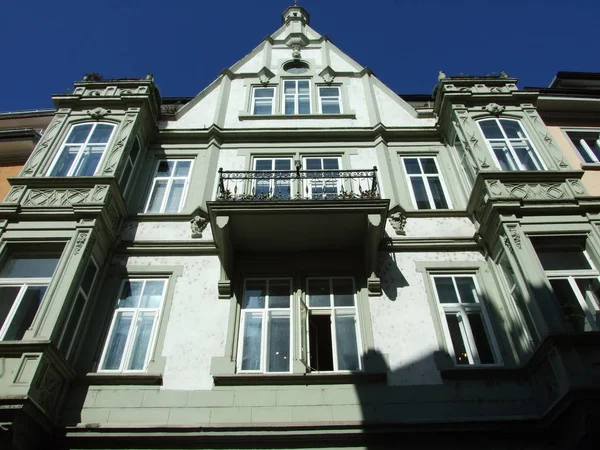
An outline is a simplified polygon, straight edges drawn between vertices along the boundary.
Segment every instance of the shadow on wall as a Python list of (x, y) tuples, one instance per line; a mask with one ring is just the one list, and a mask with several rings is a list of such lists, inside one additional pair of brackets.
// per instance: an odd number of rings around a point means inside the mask
[(381, 254), (378, 262), (379, 266), (378, 268), (381, 281), (381, 287), (387, 298), (394, 301), (398, 298), (398, 289), (409, 286), (409, 283), (399, 269), (396, 261), (395, 254), (391, 252), (386, 252)]

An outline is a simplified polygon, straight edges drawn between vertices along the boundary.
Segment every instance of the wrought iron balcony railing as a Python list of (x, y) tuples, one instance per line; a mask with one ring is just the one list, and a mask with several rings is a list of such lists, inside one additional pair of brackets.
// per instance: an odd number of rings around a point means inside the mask
[(362, 170), (292, 170), (226, 171), (219, 168), (219, 183), (217, 193), (217, 200), (224, 201), (256, 201), (279, 200), (326, 200), (349, 199), (376, 199), (380, 198), (377, 176), (377, 167), (372, 169)]

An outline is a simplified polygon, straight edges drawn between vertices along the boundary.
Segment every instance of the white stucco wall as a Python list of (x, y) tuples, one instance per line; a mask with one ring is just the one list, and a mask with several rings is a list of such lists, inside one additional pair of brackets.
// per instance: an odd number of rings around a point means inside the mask
[(356, 67), (355, 67), (338, 55), (336, 51), (330, 51), (329, 55), (331, 64), (333, 70), (341, 72), (355, 71)]
[[(412, 217), (407, 220), (405, 228), (407, 237), (434, 237), (438, 238), (447, 237), (472, 237), (477, 229), (468, 217), (446, 217), (418, 218)], [(385, 228), (392, 237), (396, 234), (388, 223), (389, 228)]]
[(163, 126), (167, 129), (206, 128), (211, 126), (214, 122), (215, 113), (219, 96), (220, 84), (216, 84), (207, 92), (202, 94), (203, 96), (191, 109), (182, 115), (178, 120), (165, 122)]
[(167, 222), (148, 222), (130, 221), (124, 224), (120, 237), (122, 241), (183, 241), (187, 240), (192, 241), (212, 241), (213, 238), (210, 225), (202, 232), (202, 238), (191, 238), (191, 226), (189, 221), (184, 220), (177, 222), (173, 221)]

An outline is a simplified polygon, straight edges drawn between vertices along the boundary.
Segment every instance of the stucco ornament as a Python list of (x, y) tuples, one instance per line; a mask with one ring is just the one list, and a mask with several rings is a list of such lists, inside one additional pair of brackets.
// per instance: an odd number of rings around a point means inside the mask
[(390, 223), (395, 231), (397, 235), (406, 235), (405, 227), (407, 219), (406, 215), (401, 212), (396, 212), (389, 216)]
[(190, 222), (192, 234), (192, 238), (202, 238), (202, 233), (208, 224), (208, 219), (200, 216), (196, 215)]
[(319, 74), (319, 76), (321, 76), (325, 83), (330, 84), (334, 81), (336, 75), (334, 70), (329, 66), (328, 66), (322, 70)]
[(274, 73), (264, 66), (258, 73), (258, 78), (261, 84), (265, 85), (268, 84), (271, 79), (275, 76)]
[(505, 107), (496, 103), (490, 103), (484, 107), (485, 110), (492, 114), (496, 115), (500, 115), (505, 109)]
[(111, 113), (111, 110), (108, 110), (101, 107), (98, 107), (92, 110), (88, 110), (87, 114), (93, 119), (97, 120), (102, 118)]
[(301, 47), (299, 44), (296, 44), (292, 45), (292, 57), (295, 59), (300, 59), (301, 57)]

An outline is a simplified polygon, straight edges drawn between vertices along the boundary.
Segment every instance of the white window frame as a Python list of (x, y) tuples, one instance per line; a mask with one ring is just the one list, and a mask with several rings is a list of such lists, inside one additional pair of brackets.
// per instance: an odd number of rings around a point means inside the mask
[[(250, 113), (253, 115), (273, 115), (274, 113), (275, 101), (277, 93), (276, 90), (276, 86), (253, 86), (252, 89), (251, 108)], [(266, 89), (273, 89), (273, 95), (270, 99), (270, 103), (271, 109), (268, 114), (256, 114), (255, 109), (257, 103), (267, 103), (267, 101), (261, 101), (270, 97), (257, 97), (255, 93), (259, 90), (264, 90)]]
[[(133, 145), (127, 156), (124, 168), (121, 174), (119, 182), (121, 184), (123, 193), (127, 193), (133, 175), (137, 164), (140, 159), (141, 147), (139, 139), (135, 138)], [(131, 154), (137, 144), (137, 153), (134, 159), (132, 159)], [(125, 185), (123, 185), (123, 181), (126, 173), (128, 173), (127, 178), (125, 181)], [(126, 170), (129, 169), (129, 172)]]
[[(3, 341), (9, 328), (12, 323), (24, 297), (29, 286), (45, 286), (46, 290), (40, 302), (31, 323), (33, 325), (46, 296), (47, 291), (53, 277), (20, 277), (11, 278), (7, 277), (5, 278), (0, 278), (0, 286), (5, 287), (20, 287), (19, 291), (3, 323), (0, 323), (0, 341)], [(61, 253), (31, 252), (16, 252), (6, 257), (2, 263), (1, 268), (12, 259), (26, 258), (28, 256), (57, 256), (57, 264), (54, 270), (54, 274), (60, 262)]]
[[(51, 174), (64, 151), (67, 151), (67, 147), (75, 147), (79, 146), (77, 153), (66, 175), (62, 176), (73, 176), (74, 171), (78, 167), (85, 150), (89, 144), (89, 141), (95, 130), (98, 125), (108, 125), (112, 127), (111, 135), (106, 143), (102, 144), (91, 144), (95, 147), (99, 147), (103, 146), (102, 155), (97, 164), (94, 174), (95, 176), (98, 172), (99, 168), (101, 167), (107, 151), (114, 137), (117, 126), (115, 124), (107, 122), (85, 122), (83, 123), (73, 124), (70, 129), (54, 159), (52, 164), (47, 172), (47, 176), (59, 176)], [(76, 128), (84, 125), (92, 125), (92, 126), (84, 143), (72, 144), (67, 143), (70, 136)]]
[[(254, 157), (252, 163), (253, 171), (258, 172), (285, 172), (285, 170), (281, 170), (275, 169), (275, 160), (289, 160), (290, 164), (290, 171), (294, 170), (294, 158), (291, 156), (274, 156), (270, 157), (264, 156), (259, 157)], [(262, 161), (267, 161), (271, 161), (271, 167), (274, 168), (270, 171), (257, 169), (257, 162)], [(269, 196), (273, 196), (276, 191), (276, 180), (272, 177), (268, 179), (269, 183)], [(290, 191), (290, 199), (294, 198), (294, 177), (290, 176), (287, 180), (287, 185), (289, 185)], [(258, 195), (257, 183), (258, 179), (252, 181), (251, 191), (255, 196)], [(287, 179), (283, 179), (280, 181), (284, 181)]]
[[(77, 342), (77, 337), (89, 303), (89, 299), (91, 296), (98, 278), (99, 267), (94, 258), (91, 257), (84, 271), (73, 302), (68, 315), (61, 335), (58, 341), (58, 347), (63, 350), (66, 358), (69, 359), (75, 349)], [(86, 273), (92, 265), (95, 269), (94, 274), (87, 292), (82, 286)], [(80, 297), (83, 302), (79, 312), (76, 311)], [(69, 330), (72, 320), (74, 324), (72, 330)], [(65, 348), (62, 346), (68, 343)]]
[[(237, 361), (237, 369), (238, 373), (257, 373), (274, 374), (291, 373), (293, 369), (295, 328), (294, 323), (294, 298), (293, 279), (290, 277), (266, 277), (264, 278), (248, 278), (244, 279), (244, 293), (246, 292), (246, 288), (248, 281), (265, 281), (266, 289), (265, 304), (264, 308), (249, 308), (241, 309), (241, 315), (239, 329)], [(268, 317), (270, 312), (287, 312), (289, 316), (290, 327), (289, 368), (287, 372), (271, 372), (267, 371), (268, 342)], [(262, 314), (260, 357), (259, 370), (243, 370), (242, 367), (244, 351), (244, 333), (246, 318), (246, 313), (251, 314)], [(269, 283), (272, 281), (280, 281), (283, 280), (289, 281), (290, 289), (290, 308), (272, 308), (268, 305), (269, 289)]]
[[(189, 185), (190, 178), (193, 171), (194, 161), (191, 159), (183, 159), (169, 158), (167, 159), (162, 159), (158, 160), (153, 171), (153, 177), (150, 190), (147, 199), (146, 204), (144, 209), (144, 213), (149, 214), (165, 214), (165, 210), (171, 189), (174, 181), (177, 180), (185, 180), (178, 208), (176, 213), (180, 212), (185, 202)], [(189, 171), (186, 177), (173, 175), (171, 176), (158, 176), (158, 170), (161, 162), (173, 162), (177, 163), (181, 161), (190, 163)], [(164, 181), (167, 180), (167, 186), (164, 197), (163, 197), (159, 211), (149, 211), (153, 193), (158, 181)]]
[[(318, 314), (329, 315), (331, 323), (332, 356), (333, 360), (333, 371), (325, 371), (311, 370), (312, 373), (329, 373), (333, 372), (340, 373), (350, 373), (354, 370), (340, 370), (338, 366), (337, 342), (335, 318), (335, 313), (340, 310), (353, 310), (355, 319), (355, 331), (357, 340), (358, 372), (363, 370), (362, 352), (363, 344), (360, 329), (360, 317), (358, 305), (358, 299), (354, 277), (348, 276), (333, 276), (331, 277), (307, 277), (303, 301), (307, 308), (306, 338), (307, 346), (307, 353), (306, 358), (308, 367), (310, 367), (310, 355), (311, 351), (310, 346), (310, 341), (309, 318), (311, 314)], [(350, 307), (346, 306), (335, 306), (334, 303), (332, 283), (336, 279), (352, 279), (352, 290), (354, 298), (354, 306)], [(311, 280), (329, 280), (330, 306), (310, 306), (309, 290), (308, 286)]]
[[(323, 99), (330, 100), (337, 99), (337, 103), (339, 111), (338, 113), (326, 113), (329, 114), (343, 114), (342, 103), (341, 90), (341, 86), (337, 85), (333, 86), (325, 85), (318, 85), (317, 88), (318, 95), (319, 113), (323, 115)], [(337, 89), (338, 93), (337, 96), (325, 96), (321, 95), (321, 89)]]
[[(581, 151), (577, 146), (575, 141), (571, 134), (588, 135), (591, 139), (596, 138), (596, 145), (600, 148), (600, 130), (586, 129), (583, 130), (579, 129), (568, 129), (564, 131), (573, 147), (584, 164), (596, 164), (600, 163), (599, 157), (593, 152), (584, 138), (580, 138), (578, 141), (582, 148)], [(591, 161), (586, 161), (586, 154)], [(581, 152), (583, 151), (585, 155)]]
[[(302, 157), (303, 170), (315, 170), (319, 172), (339, 171), (343, 170), (342, 165), (342, 160), (341, 156), (329, 155), (306, 155)], [(323, 188), (326, 186), (333, 186), (333, 184), (327, 182), (334, 181), (336, 188), (336, 192), (335, 197), (337, 197), (340, 193), (344, 191), (343, 178), (338, 178), (330, 179), (324, 178), (325, 184), (317, 179), (311, 179), (309, 178), (305, 179), (302, 187), (303, 195), (307, 195), (308, 198), (313, 198), (313, 182), (316, 188), (318, 182)], [(308, 159), (321, 159), (321, 167), (324, 167), (323, 160), (326, 159), (336, 159), (338, 163), (338, 169), (308, 169), (307, 164)]]
[[(509, 164), (513, 166), (508, 169), (513, 171), (532, 170), (526, 168), (520, 160), (514, 146), (517, 143), (526, 143), (528, 146), (528, 152), (531, 156), (532, 160), (536, 166), (536, 170), (545, 170), (547, 169), (539, 153), (536, 149), (525, 128), (520, 120), (507, 118), (485, 118), (477, 120), (477, 124), (480, 132), (486, 142), (486, 144), (499, 170), (503, 170), (494, 150), (494, 144), (503, 144), (506, 152), (508, 152), (509, 158), (507, 158)], [(508, 137), (500, 121), (508, 121), (517, 122), (525, 135), (521, 138), (517, 139)], [(487, 121), (495, 121), (501, 131), (503, 138), (487, 138), (480, 124)]]
[[(417, 155), (412, 156), (408, 155), (401, 156), (401, 164), (408, 182), (409, 191), (413, 205), (417, 210), (427, 210), (438, 209), (435, 204), (429, 183), (429, 178), (438, 178), (440, 182), (447, 207), (442, 209), (451, 209), (452, 205), (448, 191), (436, 157), (437, 156)], [(412, 178), (422, 178), (430, 208), (419, 208), (415, 195), (412, 183)], [(422, 173), (420, 174), (409, 174), (406, 169), (405, 162), (406, 159), (415, 159), (417, 160)], [(423, 169), (422, 159), (433, 159), (437, 172), (436, 174), (426, 174)]]
[[(483, 300), (477, 279), (475, 274), (451, 272), (453, 273), (430, 273), (431, 282), (441, 320), (446, 346), (452, 360), (458, 368), (464, 364), (457, 364), (457, 359), (446, 317), (447, 313), (455, 314), (459, 316), (459, 323), (462, 340), (467, 354), (468, 363), (463, 366), (483, 366), (486, 367), (502, 365), (502, 359), (497, 340), (495, 336), (490, 318)], [(460, 293), (456, 284), (456, 278), (471, 278), (475, 286), (477, 303), (442, 303), (435, 282), (435, 278), (448, 278), (452, 279), (456, 296), (460, 300)], [(494, 363), (488, 364), (481, 363), (472, 330), (468, 320), (467, 313), (475, 313), (479, 314), (482, 320), (485, 334), (494, 359)]]
[[(592, 331), (600, 331), (600, 305), (592, 298), (583, 296), (577, 284), (577, 279), (584, 279), (595, 280), (600, 284), (600, 273), (596, 268), (586, 249), (582, 247), (581, 250), (591, 269), (551, 270), (542, 269), (549, 282), (554, 279), (558, 279), (567, 280), (584, 314), (586, 320)], [(568, 324), (568, 320), (565, 316), (565, 320)], [(553, 236), (548, 236), (549, 240)]]
[[(287, 115), (312, 114), (312, 92), (311, 79), (307, 78), (285, 78), (281, 80), (282, 86), (281, 92), (282, 102), (282, 114)], [(305, 80), (308, 84), (308, 106), (309, 110), (308, 113), (299, 113), (299, 98), (300, 96), (298, 83)], [(290, 97), (294, 99), (294, 113), (286, 113), (285, 106), (286, 98)], [(286, 94), (285, 89), (285, 84), (291, 82), (295, 83), (295, 94)]]
[[(98, 373), (145, 373), (154, 353), (168, 289), (169, 278), (140, 278), (130, 277), (122, 280), (115, 303), (110, 325), (103, 347), (100, 360), (98, 366)], [(126, 284), (131, 281), (143, 282), (142, 291), (143, 291), (148, 281), (163, 281), (163, 290), (161, 295), (160, 306), (157, 308), (143, 308), (137, 307), (119, 308), (118, 303)], [(132, 349), (137, 327), (136, 323), (141, 314), (147, 312), (156, 312), (156, 316), (148, 343), (148, 347), (146, 352), (143, 369), (136, 370), (126, 368), (130, 361), (133, 353)], [(102, 369), (105, 362), (113, 333), (119, 313), (129, 313), (133, 314), (131, 324), (123, 350), (119, 367), (118, 369)]]

